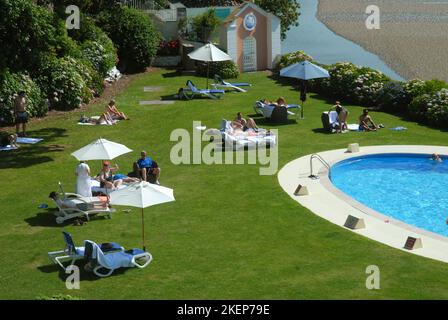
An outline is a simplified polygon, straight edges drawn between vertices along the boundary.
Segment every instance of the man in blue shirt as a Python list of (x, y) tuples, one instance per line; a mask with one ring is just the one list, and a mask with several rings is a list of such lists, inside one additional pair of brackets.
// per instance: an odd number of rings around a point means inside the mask
[(150, 178), (154, 177), (155, 179), (155, 183), (160, 185), (159, 181), (160, 175), (160, 169), (155, 161), (154, 161), (149, 157), (147, 156), (147, 152), (142, 150), (140, 159), (137, 160), (134, 164), (134, 171), (137, 177), (143, 180), (143, 181), (154, 180)]

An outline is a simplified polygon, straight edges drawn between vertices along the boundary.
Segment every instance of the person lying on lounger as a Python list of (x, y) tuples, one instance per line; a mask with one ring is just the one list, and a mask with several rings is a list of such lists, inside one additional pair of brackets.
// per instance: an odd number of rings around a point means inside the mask
[(73, 199), (61, 199), (58, 193), (54, 191), (49, 194), (49, 198), (53, 199), (57, 204), (60, 207), (64, 209), (76, 209), (80, 210), (85, 211), (96, 209), (107, 208), (109, 204), (108, 201), (104, 201), (99, 198), (94, 198), (99, 200), (98, 201), (86, 202), (85, 202), (81, 200)]
[(270, 105), (279, 107), (284, 106), (288, 106), (288, 105), (285, 98), (283, 97), (279, 97), (275, 102), (267, 99), (262, 100), (263, 103), (267, 105)]
[(377, 131), (378, 127), (373, 121), (369, 113), (368, 109), (364, 109), (363, 112), (363, 113), (359, 118), (359, 130), (362, 131)]
[(252, 118), (244, 119), (242, 113), (238, 111), (236, 118), (232, 121), (231, 125), (234, 130), (238, 130), (247, 131), (251, 129), (257, 132), (258, 128), (258, 127), (255, 122)]

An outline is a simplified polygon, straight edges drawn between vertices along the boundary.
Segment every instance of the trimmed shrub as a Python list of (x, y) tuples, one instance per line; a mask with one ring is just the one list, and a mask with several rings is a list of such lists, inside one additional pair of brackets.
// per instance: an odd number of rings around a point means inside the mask
[(285, 54), (281, 56), (275, 67), (276, 70), (279, 71), (283, 68), (284, 68), (295, 63), (301, 62), (304, 61), (313, 61), (313, 58), (304, 52), (305, 51), (300, 50), (295, 52)]
[(47, 113), (48, 109), (47, 104), (42, 97), (41, 91), (37, 84), (27, 75), (22, 73), (12, 73), (8, 71), (0, 74), (0, 123), (12, 124), (14, 121), (13, 113), (15, 99), (19, 91), (25, 91), (28, 102), (27, 110), (30, 116), (30, 117), (43, 116)]
[[(239, 77), (239, 69), (233, 61), (223, 61), (221, 62), (211, 62), (209, 68), (209, 75), (212, 79), (216, 74), (225, 79), (230, 79)], [(207, 63), (198, 63), (196, 70), (197, 76), (207, 77)]]
[(85, 65), (71, 57), (59, 58), (49, 56), (45, 56), (40, 63), (40, 67), (41, 73), (37, 80), (45, 94), (49, 99), (52, 106), (57, 109), (62, 110), (71, 110), (79, 107), (83, 101), (86, 102), (92, 97), (92, 93), (89, 88), (88, 84), (93, 80)]
[(118, 49), (118, 55), (120, 60), (119, 67), (123, 70), (132, 72), (143, 70), (150, 65), (152, 60), (155, 56), (161, 39), (159, 32), (155, 28), (150, 18), (140, 11), (123, 6), (116, 6), (109, 10), (101, 13), (99, 17), (99, 24), (112, 40)]

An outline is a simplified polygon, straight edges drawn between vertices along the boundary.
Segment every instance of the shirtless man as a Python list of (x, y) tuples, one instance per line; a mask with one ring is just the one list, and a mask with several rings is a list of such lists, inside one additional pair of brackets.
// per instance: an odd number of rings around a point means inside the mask
[(18, 95), (15, 100), (14, 108), (14, 112), (16, 124), (16, 132), (19, 136), (20, 126), (22, 123), (22, 136), (26, 136), (26, 124), (28, 121), (28, 114), (26, 109), (27, 107), (27, 100), (26, 95), (24, 91), (20, 91)]
[(377, 131), (377, 127), (378, 128), (371, 118), (367, 109), (365, 109), (364, 108), (363, 113), (359, 118), (359, 130), (362, 131)]

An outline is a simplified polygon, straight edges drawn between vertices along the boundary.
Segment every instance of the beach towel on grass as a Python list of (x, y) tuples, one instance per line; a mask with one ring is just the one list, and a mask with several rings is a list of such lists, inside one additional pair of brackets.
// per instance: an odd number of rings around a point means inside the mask
[(20, 137), (17, 138), (17, 143), (22, 144), (35, 144), (43, 140), (44, 139), (38, 138)]
[(4, 147), (0, 147), (0, 151), (6, 151), (15, 150), (18, 148), (14, 147), (13, 147), (9, 145), (8, 145)]

